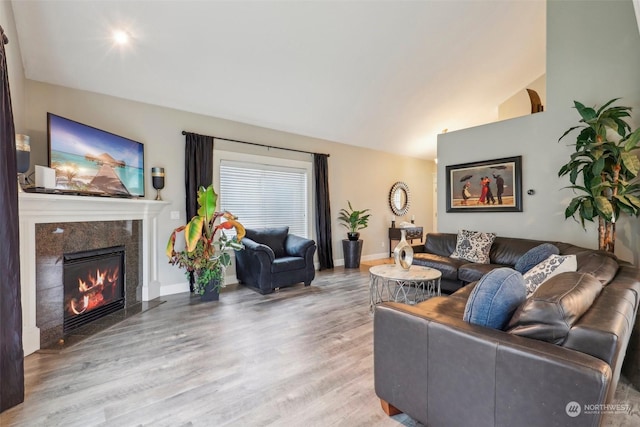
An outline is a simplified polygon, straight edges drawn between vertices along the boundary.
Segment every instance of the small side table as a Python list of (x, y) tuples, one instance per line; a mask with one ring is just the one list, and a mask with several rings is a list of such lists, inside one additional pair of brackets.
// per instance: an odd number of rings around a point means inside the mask
[(414, 304), (425, 300), (433, 296), (441, 296), (441, 291), (440, 284), (442, 273), (435, 269), (427, 267), (413, 265), (407, 270), (395, 264), (385, 264), (376, 266), (370, 268), (370, 310), (373, 311), (375, 305), (384, 301), (390, 301)]

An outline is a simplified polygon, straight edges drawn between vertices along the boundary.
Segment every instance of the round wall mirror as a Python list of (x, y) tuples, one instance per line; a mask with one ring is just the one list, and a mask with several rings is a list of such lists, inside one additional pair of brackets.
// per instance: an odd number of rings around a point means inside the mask
[(409, 189), (406, 183), (402, 182), (396, 182), (392, 187), (389, 196), (389, 201), (391, 209), (394, 214), (398, 216), (403, 216), (408, 212), (410, 203), (410, 194)]

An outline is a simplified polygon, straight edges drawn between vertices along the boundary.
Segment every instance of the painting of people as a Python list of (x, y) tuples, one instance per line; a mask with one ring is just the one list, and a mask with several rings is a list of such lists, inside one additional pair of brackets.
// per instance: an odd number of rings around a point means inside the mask
[(491, 211), (506, 212), (511, 211), (522, 212), (521, 202), (522, 198), (521, 179), (521, 156), (446, 166), (447, 182), (447, 212)]

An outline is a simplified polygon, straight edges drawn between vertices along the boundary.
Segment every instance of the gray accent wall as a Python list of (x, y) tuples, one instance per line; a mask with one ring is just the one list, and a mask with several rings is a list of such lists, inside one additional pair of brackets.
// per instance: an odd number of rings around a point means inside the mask
[[(456, 232), (460, 228), (495, 232), (501, 236), (556, 240), (592, 248), (597, 248), (597, 224), (588, 224), (586, 232), (576, 221), (564, 219), (564, 211), (574, 193), (563, 187), (569, 184), (568, 179), (556, 176), (559, 169), (567, 161), (573, 149), (557, 139), (568, 129), (578, 124), (579, 116), (573, 107), (573, 99), (588, 105), (601, 105), (614, 97), (622, 97), (621, 103), (634, 108), (632, 128), (640, 126), (640, 36), (631, 0), (615, 1), (572, 1), (550, 0), (547, 5), (547, 101), (545, 112), (440, 135), (438, 139), (438, 232)], [(446, 213), (446, 178), (445, 169), (447, 165), (521, 155), (523, 160), (523, 213)], [(640, 253), (640, 219), (624, 216), (617, 224), (616, 254), (623, 259), (638, 264)], [(527, 189), (535, 189), (535, 196), (526, 195)]]

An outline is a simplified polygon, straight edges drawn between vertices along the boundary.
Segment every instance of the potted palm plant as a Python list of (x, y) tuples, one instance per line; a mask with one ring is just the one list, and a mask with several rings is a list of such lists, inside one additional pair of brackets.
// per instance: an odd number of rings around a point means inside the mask
[[(194, 292), (200, 294), (202, 300), (218, 300), (220, 288), (224, 286), (224, 269), (231, 264), (231, 257), (227, 250), (232, 249), (239, 250), (244, 249), (241, 241), (245, 234), (245, 229), (230, 212), (216, 212), (217, 195), (211, 184), (208, 188), (201, 187), (198, 192), (198, 203), (199, 207), (197, 213), (186, 225), (176, 228), (172, 233), (167, 244), (166, 253), (169, 259), (169, 263), (185, 269), (188, 277), (195, 274)], [(176, 250), (175, 245), (177, 234), (184, 231), (185, 245), (183, 250)], [(215, 239), (218, 230), (235, 228), (236, 236), (229, 238), (222, 230), (217, 240)], [(217, 219), (225, 219), (216, 225)]]
[(348, 202), (348, 210), (343, 208), (339, 212), (339, 221), (341, 221), (342, 225), (350, 231), (347, 234), (349, 240), (356, 241), (360, 238), (358, 230), (365, 229), (368, 225), (370, 214), (366, 214), (370, 209), (358, 210), (354, 210), (349, 200)]
[(347, 234), (349, 240), (343, 240), (344, 264), (345, 268), (358, 268), (360, 264), (361, 252), (362, 254), (363, 241), (359, 239), (360, 233), (357, 231), (367, 227), (370, 216), (369, 209), (359, 210), (354, 210), (349, 200), (348, 202), (348, 210), (344, 208), (340, 210), (338, 218), (342, 225), (349, 230)]
[(575, 143), (575, 151), (571, 156), (570, 161), (561, 167), (558, 176), (568, 175), (572, 185), (568, 187), (579, 194), (570, 201), (565, 211), (565, 218), (578, 217), (583, 227), (586, 221), (598, 220), (599, 249), (613, 253), (615, 246), (615, 229), (616, 221), (622, 213), (636, 216), (640, 215), (640, 186), (636, 178), (640, 169), (640, 162), (635, 151), (639, 149), (640, 129), (632, 131), (625, 118), (630, 116), (631, 107), (610, 106), (620, 98), (615, 98), (598, 109), (586, 107), (580, 102), (574, 101), (575, 108), (581, 116), (580, 125), (570, 128), (558, 139), (560, 140), (576, 129), (581, 129)]

